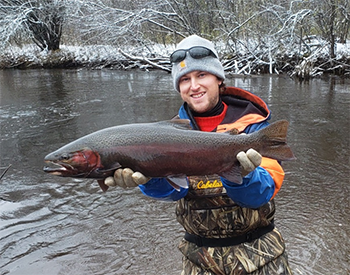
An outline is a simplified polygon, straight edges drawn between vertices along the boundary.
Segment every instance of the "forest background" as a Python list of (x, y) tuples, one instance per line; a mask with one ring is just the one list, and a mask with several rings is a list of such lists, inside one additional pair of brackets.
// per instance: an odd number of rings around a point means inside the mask
[(350, 72), (350, 4), (348, 0), (189, 0), (92, 0), (0, 0), (0, 68), (43, 68), (61, 67), (65, 68), (78, 67), (130, 69), (135, 67), (145, 69), (158, 68), (169, 71), (171, 66), (168, 57), (180, 40), (191, 34), (198, 34), (213, 41), (218, 49), (222, 61), (227, 72), (236, 74), (275, 73), (286, 73), (303, 79), (327, 73), (348, 76)]

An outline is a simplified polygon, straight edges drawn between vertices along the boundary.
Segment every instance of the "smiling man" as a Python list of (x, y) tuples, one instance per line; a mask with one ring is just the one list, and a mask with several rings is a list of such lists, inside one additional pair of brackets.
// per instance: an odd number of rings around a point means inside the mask
[(219, 101), (218, 87), (222, 84), (223, 81), (215, 76), (207, 72), (201, 71), (193, 71), (182, 76), (179, 81), (179, 85), (180, 93), (182, 98), (189, 106), (192, 110), (198, 113), (203, 113), (209, 111), (214, 108)]
[[(288, 264), (284, 241), (274, 224), (275, 205), (273, 199), (281, 187), (284, 177), (283, 169), (276, 160), (263, 157), (252, 148), (244, 152), (238, 153), (237, 158), (242, 168), (242, 184), (231, 182), (224, 178), (214, 175), (187, 177), (188, 188), (175, 188), (164, 178), (156, 178), (148, 179), (138, 172), (127, 168), (116, 170), (114, 177), (106, 178), (105, 183), (110, 186), (132, 187), (138, 186), (145, 195), (159, 199), (177, 201), (176, 213), (177, 219), (187, 232), (178, 247), (183, 255), (183, 268), (182, 275), (243, 274), (264, 275), (291, 274)], [(252, 133), (269, 125), (270, 112), (265, 102), (254, 94), (236, 87), (226, 87), (224, 83), (225, 77), (224, 70), (212, 42), (193, 34), (182, 41), (170, 57), (174, 87), (179, 93), (184, 102), (179, 111), (178, 118), (189, 119), (194, 130), (222, 132), (233, 131), (242, 134)]]

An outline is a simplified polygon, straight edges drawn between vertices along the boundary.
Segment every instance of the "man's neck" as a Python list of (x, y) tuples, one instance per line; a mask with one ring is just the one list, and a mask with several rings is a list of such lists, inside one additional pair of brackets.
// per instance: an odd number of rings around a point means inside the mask
[(220, 115), (224, 109), (224, 105), (221, 99), (220, 97), (218, 102), (211, 110), (201, 113), (196, 112), (192, 110), (191, 111), (194, 117), (210, 117)]
[[(223, 103), (222, 104), (223, 107), (221, 113), (217, 114), (219, 115), (204, 116), (198, 117), (199, 116), (194, 116), (194, 120), (195, 120), (198, 127), (201, 131), (212, 132), (210, 131), (215, 131), (218, 125), (222, 122), (225, 117), (227, 109), (227, 105)], [(214, 112), (211, 114), (215, 114)]]

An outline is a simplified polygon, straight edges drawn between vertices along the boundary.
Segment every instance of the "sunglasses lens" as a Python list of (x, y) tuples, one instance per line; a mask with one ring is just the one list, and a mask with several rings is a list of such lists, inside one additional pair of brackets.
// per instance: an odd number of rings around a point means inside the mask
[(206, 57), (211, 55), (212, 54), (210, 50), (206, 48), (202, 47), (194, 47), (190, 49), (189, 52), (192, 58), (198, 59)]
[(190, 56), (195, 59), (199, 59), (210, 56), (216, 57), (216, 55), (210, 50), (204, 47), (198, 46), (194, 46), (196, 47), (193, 47), (188, 50), (178, 50), (172, 53), (171, 57), (170, 55), (170, 60), (172, 63), (176, 63), (180, 62), (186, 58), (186, 53), (189, 52)]
[(185, 59), (186, 55), (186, 50), (179, 50), (175, 51), (170, 57), (170, 60), (172, 63), (176, 63), (181, 61)]

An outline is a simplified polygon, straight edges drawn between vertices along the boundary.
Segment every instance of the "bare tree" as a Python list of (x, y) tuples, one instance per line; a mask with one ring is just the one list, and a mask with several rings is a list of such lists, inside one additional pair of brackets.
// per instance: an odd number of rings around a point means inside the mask
[(62, 32), (62, 28), (66, 15), (66, 1), (52, 0), (41, 0), (37, 1), (31, 0), (0, 0), (0, 39), (2, 42), (2, 48), (12, 42), (19, 44), (31, 38), (40, 49), (55, 50), (59, 49)]
[(349, 35), (350, 21), (350, 5), (349, 1), (339, 0), (318, 0), (312, 2), (314, 6), (315, 10), (314, 16), (316, 25), (319, 30), (319, 35), (320, 35), (329, 42), (330, 47), (330, 55), (333, 59), (335, 56), (335, 45), (337, 40), (343, 43), (345, 42), (348, 35)]
[(222, 47), (223, 58), (226, 68), (239, 73), (269, 72), (273, 74), (284, 69), (289, 64), (283, 64), (285, 60), (292, 58), (295, 66), (321, 48), (310, 45), (309, 37), (319, 37), (323, 39), (321, 47), (330, 46), (330, 57), (335, 57), (335, 42), (343, 42), (348, 38), (350, 25), (350, 3), (345, 0), (312, 0), (308, 1), (292, 0), (134, 0), (0, 0), (0, 48), (14, 43), (21, 44), (33, 40), (41, 49), (58, 50), (62, 40), (65, 44), (86, 45), (102, 44), (128, 48), (128, 53), (124, 51), (126, 57), (130, 51), (130, 44), (136, 48), (138, 53), (142, 51), (152, 57), (155, 53), (152, 46), (156, 43), (168, 44), (177, 42), (182, 38), (190, 34), (197, 34), (210, 39)]

